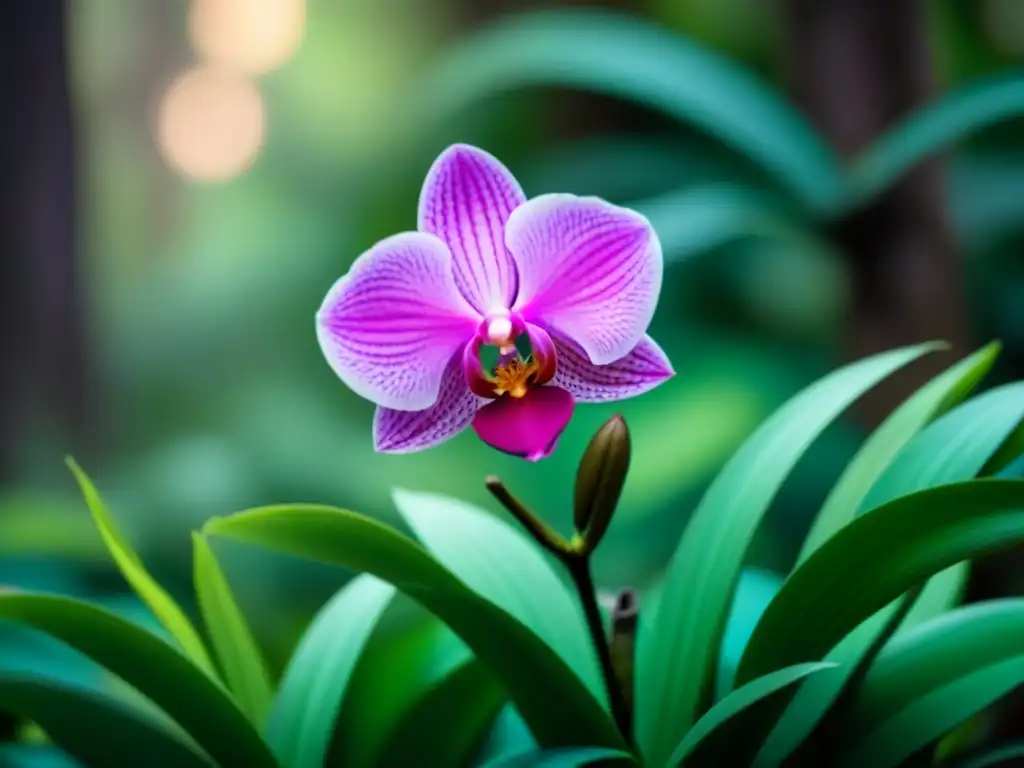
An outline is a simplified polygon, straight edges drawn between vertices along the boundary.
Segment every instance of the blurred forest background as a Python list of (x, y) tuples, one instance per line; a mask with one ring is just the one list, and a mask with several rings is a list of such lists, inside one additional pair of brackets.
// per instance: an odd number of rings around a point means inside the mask
[[(813, 237), (738, 228), (736, 237), (703, 236), (701, 226), (737, 216), (735, 189), (773, 195), (776, 181), (728, 143), (637, 104), (551, 88), (513, 88), (444, 114), (416, 102), (419, 80), (470, 32), (512, 12), (583, 4), (502, 0), (36, 0), (3, 6), (0, 24), (0, 583), (86, 595), (135, 611), (62, 461), (73, 453), (93, 477), (123, 529), (157, 577), (187, 603), (192, 570), (190, 531), (212, 516), (272, 502), (309, 501), (345, 506), (398, 524), (388, 495), (393, 486), (442, 492), (497, 510), (483, 488), (484, 475), (497, 474), (558, 529), (569, 532), (572, 473), (590, 434), (614, 412), (623, 412), (633, 432), (633, 464), (621, 511), (595, 563), (606, 588), (647, 584), (661, 569), (703, 488), (730, 453), (783, 400), (845, 360), (901, 344), (944, 337), (959, 355), (997, 337), (1005, 347), (993, 382), (1024, 375), (1024, 120), (1009, 120), (976, 135), (836, 226), (809, 229)], [(648, 396), (619, 404), (581, 408), (552, 459), (535, 466), (497, 453), (466, 434), (433, 451), (407, 456), (375, 455), (371, 443), (372, 408), (335, 379), (317, 348), (312, 319), (326, 290), (360, 253), (383, 235), (414, 228), (418, 189), (434, 155), (456, 140), (495, 152), (519, 177), (528, 195), (558, 190), (594, 194), (647, 211), (668, 240), (665, 287), (652, 333), (669, 352), (679, 375)], [(727, 58), (794, 102), (843, 156), (857, 150), (906, 112), (974, 78), (1005, 71), (1024, 58), (1024, 3), (1019, 0), (612, 0), (591, 6), (639, 17)], [(869, 399), (817, 443), (778, 499), (749, 560), (767, 573), (789, 566), (809, 519), (863, 436), (895, 402), (955, 355), (945, 353)], [(339, 573), (254, 552), (224, 548), (227, 571), (273, 662), (279, 665), (310, 615), (339, 584)]]

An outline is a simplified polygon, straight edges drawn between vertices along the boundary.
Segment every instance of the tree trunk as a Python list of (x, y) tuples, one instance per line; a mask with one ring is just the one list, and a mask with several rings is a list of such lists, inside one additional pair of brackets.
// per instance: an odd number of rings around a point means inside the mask
[(0, 6), (0, 185), (0, 371), (0, 483), (10, 481), (16, 470), (20, 449), (31, 426), (39, 427), (38, 417), (70, 439), (69, 450), (81, 451), (86, 429), (86, 386), (82, 312), (75, 252), (75, 172), (65, 33), (66, 9), (63, 0), (35, 0)]
[[(838, 223), (832, 234), (846, 262), (852, 289), (852, 301), (845, 342), (848, 357), (856, 359), (885, 349), (930, 340), (948, 340), (958, 354), (965, 352), (969, 341), (965, 318), (962, 271), (944, 205), (944, 175), (939, 158), (920, 166), (873, 202)], [(923, 0), (787, 0), (788, 54), (794, 96), (809, 118), (844, 158), (863, 149), (886, 128), (931, 98), (935, 88), (934, 68), (928, 42)], [(939, 355), (915, 365), (873, 391), (861, 405), (860, 416), (873, 427), (905, 397), (952, 361), (950, 355)]]

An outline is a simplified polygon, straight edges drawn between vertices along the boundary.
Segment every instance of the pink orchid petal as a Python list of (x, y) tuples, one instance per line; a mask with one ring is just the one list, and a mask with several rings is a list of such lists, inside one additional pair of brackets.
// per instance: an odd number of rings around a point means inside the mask
[(375, 414), (373, 430), (375, 450), (385, 453), (410, 453), (437, 446), (460, 433), (469, 426), (480, 407), (487, 401), (474, 395), (467, 387), (462, 371), (462, 355), (460, 351), (452, 359), (443, 378), (437, 402), (429, 408), (421, 411), (402, 411), (378, 407)]
[(433, 405), (438, 399), (443, 376), (453, 355), (471, 338), (480, 319), (457, 290), (453, 279), (450, 253), (440, 239), (424, 233), (403, 233), (383, 240), (356, 260), (349, 272), (330, 289), (317, 315), (317, 336), (326, 359), (344, 383), (361, 396), (381, 406), (402, 411), (420, 411)]
[(455, 284), (472, 306), (484, 314), (495, 309), (507, 309), (515, 298), (517, 287), (516, 264), (506, 249), (504, 235), (506, 222), (513, 210), (526, 200), (519, 184), (505, 166), (483, 149), (457, 143), (445, 150), (430, 168), (420, 195), (418, 221), (419, 230), (437, 235), (447, 244), (453, 255)]
[(531, 199), (512, 212), (506, 227), (506, 244), (516, 260), (519, 273), (519, 290), (515, 307), (528, 322), (542, 324), (572, 339), (581, 346), (593, 364), (609, 364), (628, 354), (642, 339), (652, 319), (662, 283), (663, 263), (660, 242), (649, 222), (642, 215), (593, 197), (581, 197), (565, 194), (550, 194)]
[(539, 326), (531, 324), (526, 324), (526, 333), (530, 341), (532, 352), (532, 356), (539, 365), (539, 369), (533, 381), (537, 385), (547, 384), (554, 376), (557, 370), (558, 360), (557, 348), (554, 341), (548, 332)]
[(671, 363), (661, 348), (649, 336), (645, 336), (637, 346), (624, 357), (612, 363), (600, 366), (593, 365), (579, 346), (566, 339), (554, 339), (558, 357), (558, 366), (552, 384), (569, 391), (578, 402), (592, 403), (617, 401), (633, 397), (649, 391), (672, 377), (674, 373)]
[(558, 439), (568, 424), (572, 415), (574, 403), (572, 395), (565, 390), (552, 386), (532, 387), (523, 398), (504, 396), (485, 405), (478, 411), (472, 423), (474, 430), (485, 443), (501, 451), (533, 461), (537, 461), (550, 455), (556, 447)]

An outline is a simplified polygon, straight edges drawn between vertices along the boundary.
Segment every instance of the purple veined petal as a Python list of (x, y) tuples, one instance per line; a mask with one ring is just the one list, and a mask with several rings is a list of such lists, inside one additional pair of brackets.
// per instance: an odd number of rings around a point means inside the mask
[(639, 214), (592, 197), (558, 194), (535, 197), (514, 211), (506, 227), (506, 242), (519, 268), (519, 290), (515, 307), (528, 322), (539, 323), (557, 331), (578, 343), (593, 363), (603, 366), (627, 355), (642, 339), (653, 316), (662, 284), (663, 263), (660, 242), (649, 222)]
[(668, 357), (650, 336), (645, 336), (633, 350), (617, 361), (601, 366), (594, 365), (579, 346), (567, 339), (554, 339), (558, 357), (558, 367), (551, 384), (569, 391), (578, 402), (590, 403), (611, 402), (630, 398), (647, 392), (668, 380), (675, 374)]
[(451, 256), (442, 241), (425, 233), (404, 233), (387, 238), (359, 257), (347, 274), (330, 289), (317, 315), (317, 336), (326, 359), (343, 382), (359, 395), (385, 408), (416, 412), (430, 407), (437, 401), (443, 376), (451, 358), (471, 338), (480, 319), (457, 290), (451, 272)]
[(447, 244), (452, 253), (456, 285), (472, 306), (484, 314), (495, 309), (508, 309), (515, 297), (518, 283), (516, 266), (505, 245), (505, 226), (512, 211), (525, 201), (525, 196), (518, 182), (506, 167), (486, 151), (464, 144), (455, 144), (446, 149), (435, 161), (428, 172), (419, 199), (418, 226), (420, 231), (435, 234)]
[(500, 451), (524, 458), (529, 461), (537, 461), (550, 455), (554, 450), (559, 438), (571, 419), (574, 403), (572, 395), (563, 389), (552, 386), (531, 387), (523, 398), (515, 398), (505, 395), (485, 405), (476, 414), (471, 424), (481, 440)]
[(487, 401), (473, 394), (467, 386), (462, 374), (462, 351), (454, 355), (445, 372), (437, 402), (429, 408), (421, 411), (401, 411), (380, 407), (375, 412), (373, 434), (375, 451), (385, 453), (409, 453), (423, 450), (439, 445), (460, 433), (469, 426), (480, 407)]

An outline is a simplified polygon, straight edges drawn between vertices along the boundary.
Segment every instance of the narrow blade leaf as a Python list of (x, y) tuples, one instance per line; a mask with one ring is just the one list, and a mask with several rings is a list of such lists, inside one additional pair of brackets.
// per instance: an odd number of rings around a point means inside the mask
[(644, 104), (715, 136), (768, 171), (809, 208), (828, 209), (839, 202), (843, 188), (838, 163), (833, 152), (798, 112), (759, 80), (722, 57), (686, 39), (624, 15), (587, 11), (553, 11), (522, 14), (496, 23), (469, 37), (448, 54), (420, 88), (420, 96), (432, 116), (448, 116), (472, 103), (497, 92), (530, 85), (558, 86), (582, 89)]
[(0, 676), (0, 699), (3, 703), (3, 711), (16, 714), (38, 724), (61, 749), (90, 768), (120, 768), (143, 765), (154, 768), (213, 768), (214, 764), (193, 746), (129, 706), (105, 694), (69, 686), (57, 680), (41, 677), (16, 677)]
[[(924, 429), (898, 454), (860, 501), (858, 513), (921, 489), (970, 479), (980, 472), (990, 457), (1024, 416), (1024, 384), (1010, 384), (989, 391), (959, 406)], [(842, 670), (836, 675), (809, 681), (799, 690), (768, 740), (757, 764), (759, 768), (776, 765), (810, 734), (855, 673), (866, 662), (865, 654), (885, 640), (880, 633), (897, 629), (888, 623), (898, 607), (891, 605), (870, 618), (841, 641), (826, 657), (842, 665)], [(966, 564), (957, 564), (930, 579), (901, 625), (908, 626), (952, 608), (960, 597), (966, 577)]]
[(858, 397), (888, 375), (934, 348), (931, 344), (886, 352), (840, 369), (802, 391), (773, 414), (737, 452), (715, 479), (695, 512), (673, 556), (658, 605), (640, 625), (637, 654), (637, 739), (643, 753), (652, 764), (664, 763), (709, 702), (723, 630), (745, 553), (775, 494), (806, 449), (830, 423)]
[(779, 668), (824, 657), (837, 642), (869, 616), (923, 580), (954, 563), (1024, 542), (1024, 480), (985, 479), (940, 486), (896, 499), (858, 518), (824, 545), (791, 575), (761, 618), (738, 669), (737, 680), (741, 683)]
[(200, 607), (227, 684), (239, 706), (257, 728), (262, 728), (273, 696), (273, 686), (262, 654), (240, 609), (224, 574), (208, 542), (199, 534), (193, 533), (194, 579)]
[(1017, 71), (970, 83), (912, 114), (880, 137), (856, 161), (851, 170), (852, 204), (858, 204), (869, 199), (889, 187), (915, 165), (971, 133), (1004, 120), (1024, 114), (1024, 72)]
[(18, 593), (0, 593), (0, 617), (44, 632), (67, 644), (123, 679), (154, 702), (185, 730), (217, 762), (226, 765), (245, 765), (254, 768), (273, 768), (276, 764), (270, 752), (249, 721), (222, 687), (175, 648), (149, 632), (107, 611), (78, 600), (64, 597)]
[(490, 728), (505, 701), (504, 690), (487, 667), (474, 659), (460, 666), (422, 696), (402, 719), (388, 741), (379, 765), (411, 766), (421, 763), (424, 755), (430, 755), (431, 768), (460, 768), (469, 764), (475, 752), (484, 741)]
[(395, 490), (394, 501), (400, 513), (422, 544), (445, 566), (469, 587), (522, 622), (550, 646), (577, 674), (596, 698), (603, 701), (606, 697), (596, 655), (579, 603), (535, 544), (524, 535), (497, 517), (463, 502), (434, 494)]
[(184, 612), (148, 572), (138, 556), (120, 533), (91, 480), (73, 459), (68, 458), (67, 462), (81, 490), (92, 515), (93, 519), (110, 554), (128, 583), (187, 654), (200, 668), (212, 675), (216, 674), (206, 649), (194, 627)]
[(729, 693), (702, 716), (677, 747), (669, 761), (669, 766), (683, 765), (688, 759), (695, 756), (697, 750), (707, 746), (711, 741), (717, 740), (722, 747), (723, 731), (732, 734), (744, 732), (744, 717), (756, 717), (758, 704), (812, 674), (835, 668), (835, 663), (807, 663), (800, 664), (773, 672), (751, 681)]
[(335, 724), (353, 670), (373, 630), (395, 591), (393, 586), (368, 575), (361, 575), (339, 590), (319, 612), (300, 641), (285, 671), (266, 729), (267, 739), (283, 768), (320, 768), (324, 765)]
[(894, 766), (984, 708), (1024, 683), (1024, 658), (1020, 654), (1020, 639), (1024, 634), (1024, 598), (995, 600), (962, 608), (920, 625), (894, 638), (879, 655), (863, 682), (837, 737), (846, 765)]
[(546, 747), (592, 744), (623, 748), (622, 739), (606, 711), (555, 652), (519, 621), (469, 588), (413, 541), (378, 522), (344, 510), (320, 506), (293, 505), (252, 510), (207, 523), (207, 532), (256, 544), (288, 553), (364, 571), (395, 585), (446, 623), (499, 678), (539, 742)]
[(959, 362), (923, 386), (890, 415), (868, 438), (839, 478), (814, 521), (796, 561), (800, 564), (824, 542), (853, 519), (871, 488), (903, 448), (930, 422), (969, 395), (991, 368), (999, 351), (999, 343), (992, 343)]
[(498, 759), (485, 764), (482, 768), (578, 768), (595, 763), (614, 760), (616, 763), (635, 764), (633, 758), (628, 753), (604, 748), (585, 748), (567, 748), (531, 753)]

